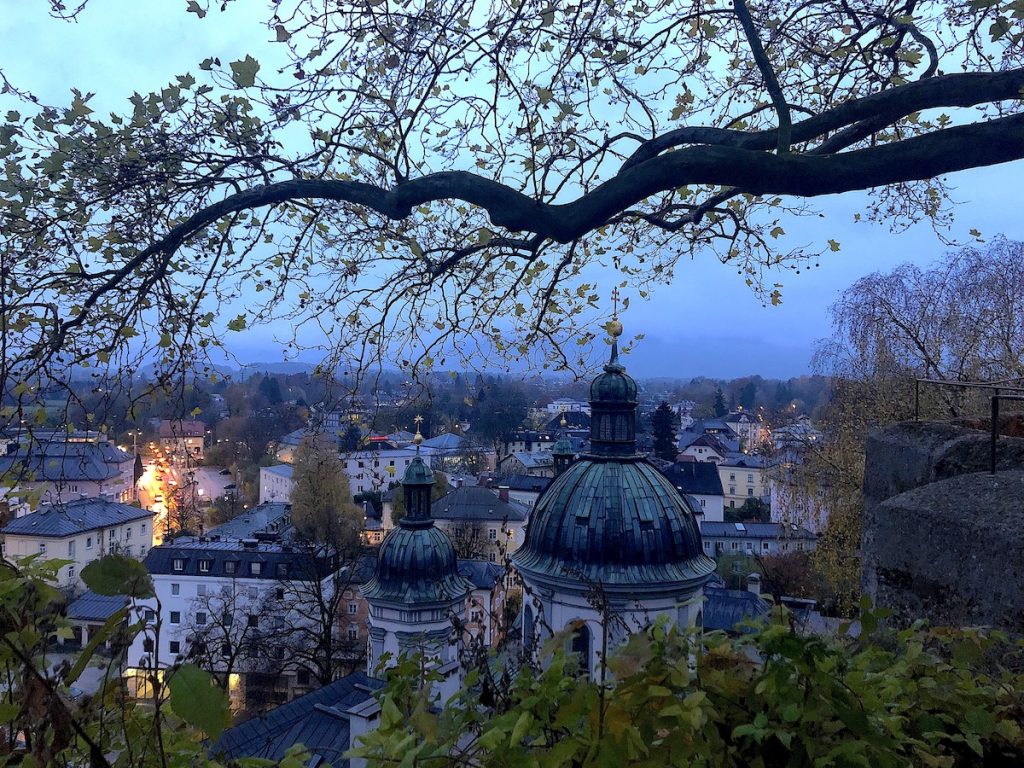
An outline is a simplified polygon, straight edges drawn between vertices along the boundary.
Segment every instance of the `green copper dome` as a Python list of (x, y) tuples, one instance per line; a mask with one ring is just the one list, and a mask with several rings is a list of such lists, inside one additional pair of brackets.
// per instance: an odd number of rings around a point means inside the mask
[(617, 342), (613, 341), (610, 361), (591, 385), (591, 450), (562, 472), (539, 498), (530, 518), (523, 546), (513, 555), (513, 562), (523, 575), (613, 586), (670, 587), (682, 584), (702, 585), (714, 570), (716, 564), (704, 554), (694, 511), (670, 481), (636, 452), (635, 431), (637, 387), (618, 360)]
[(374, 577), (362, 587), (362, 593), (367, 599), (410, 605), (426, 603), (447, 603), (464, 597), (473, 588), (471, 582), (459, 575), (456, 553), (449, 537), (435, 526), (430, 514), (430, 491), (434, 481), (434, 474), (418, 454), (409, 465), (402, 480), (406, 513), (397, 526), (385, 538), (379, 550)]
[(512, 559), (521, 572), (609, 585), (648, 585), (678, 582), (704, 582), (714, 570), (714, 562), (703, 553), (698, 524), (689, 505), (667, 478), (641, 457), (615, 459), (585, 454), (553, 482), (537, 503), (530, 517), (524, 544)]

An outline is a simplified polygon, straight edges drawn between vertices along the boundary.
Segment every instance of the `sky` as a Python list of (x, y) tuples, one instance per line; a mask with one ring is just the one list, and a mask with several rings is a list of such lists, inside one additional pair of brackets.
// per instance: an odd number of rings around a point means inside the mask
[[(626, 361), (631, 373), (640, 377), (669, 376), (684, 378), (700, 375), (725, 378), (753, 374), (783, 378), (809, 372), (815, 342), (830, 335), (828, 308), (859, 277), (909, 261), (925, 266), (948, 250), (926, 223), (894, 235), (883, 226), (854, 222), (854, 214), (864, 208), (865, 194), (851, 193), (811, 201), (825, 216), (784, 219), (785, 245), (822, 244), (831, 237), (843, 244), (840, 252), (823, 256), (819, 268), (777, 276), (784, 285), (782, 305), (766, 308), (738, 274), (710, 256), (679, 266), (672, 285), (658, 287), (646, 303), (634, 297), (624, 320), (627, 338), (638, 332), (646, 336)], [(0, 66), (13, 83), (36, 92), (46, 101), (67, 101), (71, 87), (96, 92), (93, 108), (123, 111), (128, 95), (161, 87), (178, 74), (197, 71), (198, 62), (211, 55), (230, 62), (252, 52), (267, 68), (278, 48), (268, 44), (269, 32), (259, 24), (267, 8), (264, 0), (237, 0), (224, 14), (213, 12), (204, 21), (184, 11), (186, 0), (93, 0), (74, 24), (49, 18), (45, 0), (6, 1), (0, 19)], [(985, 238), (1001, 233), (1012, 239), (1024, 239), (1024, 219), (1019, 213), (1020, 163), (958, 173), (948, 178), (959, 204), (951, 237), (970, 243), (969, 229), (977, 228)], [(270, 362), (281, 359), (268, 353), (268, 336), (253, 333), (241, 336), (232, 349), (242, 362)]]

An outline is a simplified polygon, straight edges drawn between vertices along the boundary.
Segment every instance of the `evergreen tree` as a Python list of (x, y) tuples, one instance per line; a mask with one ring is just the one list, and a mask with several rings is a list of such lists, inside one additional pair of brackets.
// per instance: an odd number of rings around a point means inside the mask
[(725, 403), (724, 394), (720, 386), (718, 387), (715, 392), (713, 408), (715, 417), (719, 418), (725, 416), (728, 412), (727, 407)]
[(264, 375), (258, 387), (259, 391), (267, 400), (270, 405), (276, 405), (282, 402), (283, 398), (279, 382), (276, 378), (264, 374)]
[(668, 461), (674, 461), (677, 453), (676, 433), (676, 417), (670, 406), (664, 400), (656, 409), (651, 419), (654, 442), (654, 453), (658, 458)]

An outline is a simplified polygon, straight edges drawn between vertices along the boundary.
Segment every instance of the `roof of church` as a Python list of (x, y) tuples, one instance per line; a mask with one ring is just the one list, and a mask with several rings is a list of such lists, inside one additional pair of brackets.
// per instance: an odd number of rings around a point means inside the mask
[(369, 600), (403, 604), (445, 603), (462, 598), (473, 589), (473, 584), (459, 573), (458, 562), (454, 548), (448, 535), (436, 527), (431, 516), (430, 489), (434, 482), (434, 474), (418, 454), (406, 469), (402, 482), (406, 498), (407, 514), (385, 538), (378, 553), (376, 570), (372, 579), (362, 587), (362, 594)]
[(544, 576), (609, 586), (645, 586), (703, 583), (714, 570), (714, 562), (704, 554), (694, 511), (670, 481), (635, 451), (636, 385), (618, 361), (617, 344), (613, 341), (610, 361), (591, 385), (592, 425), (592, 454), (585, 454), (563, 472), (540, 497), (530, 517), (523, 546), (512, 557), (523, 576)]

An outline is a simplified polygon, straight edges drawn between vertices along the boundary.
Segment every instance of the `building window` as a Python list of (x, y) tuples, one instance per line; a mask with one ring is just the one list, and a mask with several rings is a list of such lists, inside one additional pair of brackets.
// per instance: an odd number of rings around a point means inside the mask
[(769, 543), (768, 541), (764, 541), (763, 543), (762, 541), (762, 551), (766, 551), (765, 552), (769, 551)]
[(358, 640), (358, 629), (353, 627), (348, 627), (347, 634), (348, 640), (353, 641)]
[(488, 538), (492, 541), (496, 541), (497, 537), (497, 530), (495, 529), (489, 529), (488, 534)]
[(147, 623), (151, 623), (155, 622), (156, 618), (156, 614), (154, 610), (150, 609), (145, 609), (143, 615), (144, 619)]
[(38, 550), (40, 554), (44, 554), (45, 556), (47, 549), (47, 545), (44, 543), (40, 542), (38, 546)]
[(139, 549), (140, 557), (140, 558), (144, 556), (146, 551), (146, 549), (145, 545), (140, 545)]
[(210, 569), (211, 561), (209, 560), (199, 560), (199, 573), (209, 573)]
[(478, 610), (472, 610), (471, 613), (470, 620), (474, 622), (480, 622), (482, 619), (482, 612)]
[(125, 536), (126, 540), (130, 540), (132, 537), (132, 529), (131, 527), (127, 527), (125, 532)]
[(348, 602), (348, 614), (353, 615), (357, 613), (357, 603), (353, 602)]
[(172, 566), (174, 571), (179, 572), (184, 571), (184, 559), (178, 558), (174, 558)]
[(170, 653), (175, 655), (180, 653), (180, 648), (181, 646), (180, 641), (173, 640), (175, 641), (170, 641), (169, 646)]
[(729, 495), (735, 495), (735, 486), (729, 486)]
[(146, 532), (146, 524), (141, 522), (140, 527), (140, 533), (143, 534)]
[(288, 573), (288, 565), (285, 563), (279, 563), (277, 566), (277, 576), (283, 578), (287, 577)]
[(170, 611), (170, 624), (175, 625), (180, 624), (181, 620), (181, 616), (180, 611)]
[(738, 548), (738, 543), (736, 542), (731, 542), (731, 549), (733, 550), (737, 550)]
[(310, 672), (305, 669), (299, 669), (296, 674), (296, 680), (297, 684), (305, 686), (310, 684)]
[(496, 562), (496, 555), (493, 551), (489, 553), (489, 558), (490, 562)]
[(207, 584), (198, 584), (196, 589), (197, 591), (197, 596), (201, 597), (205, 597), (207, 594)]
[(180, 595), (180, 583), (171, 583), (171, 592), (172, 596), (176, 596)]
[(76, 570), (74, 566), (70, 566), (68, 569), (68, 578), (71, 580), (75, 579), (76, 574)]
[(803, 542), (797, 542), (796, 545), (796, 549), (801, 552), (804, 548), (804, 546)]
[(752, 497), (754, 494), (754, 490), (752, 487), (748, 487), (747, 492), (748, 497)]
[(91, 536), (90, 536), (86, 538), (86, 549), (91, 549), (93, 545), (93, 540)]
[(75, 557), (75, 541), (71, 539), (68, 543), (68, 557), (73, 558)]
[(225, 561), (224, 565), (225, 574), (232, 575), (236, 572), (236, 565), (237, 565), (235, 561)]
[(746, 542), (746, 548), (747, 552), (752, 552), (753, 550), (753, 542)]
[(258, 587), (249, 587), (247, 591), (248, 596), (250, 600), (254, 600), (258, 599)]
[(781, 545), (781, 549), (784, 551), (788, 551), (789, 546), (788, 542), (783, 542)]
[(231, 653), (231, 645), (228, 643), (223, 643), (221, 646), (221, 653), (222, 657), (226, 658), (230, 657)]
[(205, 626), (207, 622), (207, 616), (206, 612), (201, 611), (196, 613), (195, 620), (196, 625), (201, 626)]
[(257, 628), (259, 625), (259, 619), (258, 615), (253, 614), (249, 614), (247, 622), (249, 628)]
[(262, 564), (258, 562), (254, 562), (250, 564), (250, 573), (253, 575), (261, 575), (261, 568)]
[(735, 473), (730, 473), (729, 476), (729, 480), (734, 482), (736, 478), (736, 477)]
[(115, 539), (115, 530), (111, 528), (108, 532), (108, 540), (110, 541), (114, 541)]
[(752, 483), (754, 482), (754, 478), (753, 473), (748, 473), (747, 476), (747, 481), (748, 483)]
[(707, 506), (706, 505), (706, 499), (700, 499), (700, 505), (703, 507)]
[(285, 596), (285, 592), (284, 588), (277, 588), (275, 594), (276, 600), (283, 600)]

